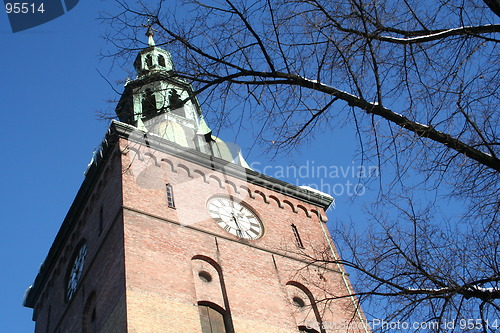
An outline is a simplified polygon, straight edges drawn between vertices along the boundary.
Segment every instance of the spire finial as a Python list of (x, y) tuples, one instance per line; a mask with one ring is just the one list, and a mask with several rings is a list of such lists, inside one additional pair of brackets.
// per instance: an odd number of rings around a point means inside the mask
[(153, 38), (154, 34), (154, 30), (152, 29), (151, 25), (148, 25), (147, 27), (148, 29), (145, 35), (148, 37), (148, 46), (155, 46), (155, 42)]

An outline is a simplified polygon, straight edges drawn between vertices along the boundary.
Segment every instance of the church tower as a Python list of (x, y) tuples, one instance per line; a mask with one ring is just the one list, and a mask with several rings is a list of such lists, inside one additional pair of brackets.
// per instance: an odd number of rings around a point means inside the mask
[(128, 82), (116, 109), (119, 121), (113, 121), (99, 149), (88, 168), (84, 181), (33, 284), (26, 292), (24, 305), (32, 308), (36, 333), (85, 333), (98, 332), (163, 333), (167, 332), (220, 333), (369, 332), (355, 298), (335, 298), (353, 293), (344, 268), (337, 264), (323, 264), (310, 258), (333, 259), (338, 257), (327, 230), (325, 211), (334, 199), (323, 193), (289, 184), (251, 170), (236, 145), (227, 143), (214, 136), (205, 122), (199, 105), (190, 84), (176, 76), (171, 54), (155, 45), (151, 28), (148, 32), (148, 47), (139, 53), (134, 63), (137, 79)]

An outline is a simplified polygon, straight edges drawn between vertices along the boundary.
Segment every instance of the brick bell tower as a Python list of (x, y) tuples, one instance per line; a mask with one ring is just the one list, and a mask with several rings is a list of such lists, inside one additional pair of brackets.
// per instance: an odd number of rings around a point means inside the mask
[(147, 33), (149, 46), (138, 54), (134, 64), (138, 78), (127, 83), (116, 109), (119, 121), (113, 121), (100, 148), (88, 168), (85, 179), (32, 286), (26, 292), (24, 305), (33, 309), (33, 319), (36, 323), (35, 332), (77, 333), (98, 332), (162, 333), (167, 332), (217, 333), (368, 332), (355, 298), (334, 298), (351, 293), (351, 287), (342, 266), (313, 263), (309, 257), (336, 258), (336, 253), (325, 225), (325, 211), (333, 200), (330, 196), (309, 189), (298, 187), (253, 171), (249, 168), (236, 145), (229, 144), (214, 136), (203, 119), (200, 107), (189, 84), (176, 76), (170, 53), (154, 45), (152, 30)]

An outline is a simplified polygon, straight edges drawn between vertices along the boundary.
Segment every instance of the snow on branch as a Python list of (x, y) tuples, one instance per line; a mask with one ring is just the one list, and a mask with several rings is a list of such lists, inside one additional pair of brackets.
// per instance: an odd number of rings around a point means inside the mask
[(371, 38), (394, 43), (401, 44), (412, 44), (433, 41), (445, 38), (451, 36), (463, 35), (470, 34), (472, 35), (477, 34), (487, 33), (500, 32), (500, 25), (483, 25), (479, 26), (467, 26), (439, 31), (435, 32), (425, 35), (407, 38), (401, 38), (389, 36), (383, 36), (369, 35)]

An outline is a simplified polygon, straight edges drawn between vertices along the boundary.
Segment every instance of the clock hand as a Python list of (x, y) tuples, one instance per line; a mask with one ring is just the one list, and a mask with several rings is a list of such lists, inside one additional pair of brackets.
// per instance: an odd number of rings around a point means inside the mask
[(234, 213), (232, 213), (232, 217), (234, 221), (237, 228), (237, 232), (239, 235), (239, 237), (243, 237), (242, 235), (242, 231), (240, 226), (238, 222), (236, 217), (235, 217)]

